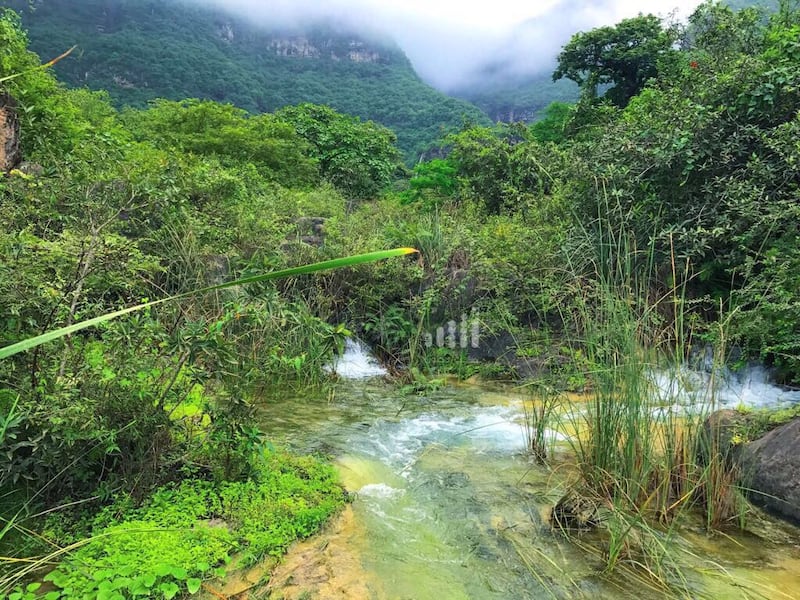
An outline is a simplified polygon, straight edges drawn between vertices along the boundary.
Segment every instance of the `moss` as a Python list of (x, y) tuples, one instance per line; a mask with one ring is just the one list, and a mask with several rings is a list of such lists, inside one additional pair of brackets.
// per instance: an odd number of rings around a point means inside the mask
[(736, 432), (736, 441), (739, 443), (746, 443), (762, 437), (771, 430), (792, 420), (800, 416), (800, 404), (780, 409), (765, 409), (750, 411), (747, 412), (748, 416), (747, 427), (740, 431)]
[(234, 554), (240, 555), (237, 564), (249, 564), (269, 555), (282, 555), (292, 541), (312, 535), (345, 501), (345, 495), (332, 466), (318, 459), (277, 452), (266, 456), (255, 478), (246, 481), (216, 483), (200, 480), (185, 480), (176, 485), (159, 488), (140, 506), (134, 507), (128, 497), (122, 497), (98, 513), (92, 521), (92, 538), (44, 578), (60, 590), (60, 598), (75, 598), (114, 592), (114, 597), (169, 595), (198, 588), (203, 579), (223, 575)]

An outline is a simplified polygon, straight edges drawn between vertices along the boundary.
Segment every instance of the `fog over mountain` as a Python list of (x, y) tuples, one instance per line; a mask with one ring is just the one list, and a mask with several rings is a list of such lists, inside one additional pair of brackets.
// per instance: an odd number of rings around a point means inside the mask
[(467, 87), (491, 73), (496, 77), (515, 77), (539, 74), (551, 69), (559, 49), (575, 32), (613, 23), (644, 11), (664, 16), (686, 17), (699, 4), (699, 0), (654, 0), (644, 3), (631, 0), (546, 0), (539, 2), (523, 2), (511, 0), (476, 1), (386, 0), (189, 0), (223, 8), (268, 27), (294, 27), (314, 21), (331, 21), (360, 32), (373, 31), (377, 35), (390, 35), (406, 53), (421, 77), (438, 88), (447, 91)]

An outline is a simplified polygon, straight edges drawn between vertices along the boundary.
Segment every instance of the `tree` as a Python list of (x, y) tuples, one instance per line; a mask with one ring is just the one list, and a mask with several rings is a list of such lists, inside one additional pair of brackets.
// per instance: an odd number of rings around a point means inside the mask
[(682, 48), (693, 53), (697, 60), (706, 64), (713, 63), (715, 68), (725, 69), (725, 64), (737, 59), (742, 55), (756, 55), (762, 50), (764, 38), (763, 23), (763, 13), (755, 7), (750, 7), (739, 10), (733, 10), (728, 6), (716, 3), (707, 2), (700, 5), (689, 18), (687, 27), (681, 41)]
[(458, 180), (458, 199), (476, 201), (487, 213), (496, 214), (515, 211), (522, 208), (536, 197), (543, 197), (551, 192), (550, 185), (551, 179), (543, 168), (556, 152), (534, 139), (527, 139), (528, 133), (524, 125), (516, 124), (511, 126), (473, 127), (447, 137), (447, 142), (451, 147), (446, 163), (455, 167)]
[(574, 81), (583, 88), (584, 93), (590, 98), (596, 98), (598, 86), (612, 84), (604, 96), (618, 106), (623, 106), (644, 87), (647, 81), (657, 75), (659, 58), (670, 52), (676, 37), (675, 32), (662, 26), (660, 19), (652, 15), (640, 15), (633, 18), (624, 20), (615, 26), (607, 26), (575, 34), (558, 56), (558, 66), (553, 75), (554, 81), (565, 77)]
[(404, 204), (421, 201), (428, 207), (436, 207), (440, 204), (454, 197), (457, 189), (456, 166), (446, 159), (434, 159), (430, 161), (418, 163), (413, 170), (414, 175), (409, 182), (409, 189), (401, 195), (401, 199)]
[(315, 105), (306, 103), (295, 107), (289, 107), (275, 113), (279, 118), (293, 125), (298, 135), (310, 144), (312, 157), (318, 160), (321, 175), (346, 195), (359, 200), (374, 197), (389, 185), (394, 174), (401, 167), (401, 155), (395, 145), (396, 137), (392, 131), (372, 121), (362, 121), (357, 117), (342, 114), (327, 106)]

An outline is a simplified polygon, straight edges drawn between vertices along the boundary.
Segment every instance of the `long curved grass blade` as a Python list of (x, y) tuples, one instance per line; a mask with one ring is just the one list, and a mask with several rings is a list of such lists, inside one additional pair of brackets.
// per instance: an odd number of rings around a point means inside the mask
[(49, 68), (61, 60), (65, 58), (74, 51), (77, 46), (73, 46), (72, 48), (44, 64), (32, 68), (22, 72), (16, 73), (0, 78), (0, 83), (3, 83), (7, 81), (12, 80), (27, 73), (29, 73), (37, 70)]
[(18, 342), (0, 349), (0, 360), (84, 329), (95, 326), (133, 312), (168, 302), (201, 294), (237, 286), (301, 275), (327, 270), (342, 268), (380, 260), (392, 257), (406, 255), (419, 252), (412, 248), (397, 248), (395, 249), (345, 257), (262, 274), (199, 289), (169, 297), (144, 303), (109, 313), (45, 333), (41, 335)]

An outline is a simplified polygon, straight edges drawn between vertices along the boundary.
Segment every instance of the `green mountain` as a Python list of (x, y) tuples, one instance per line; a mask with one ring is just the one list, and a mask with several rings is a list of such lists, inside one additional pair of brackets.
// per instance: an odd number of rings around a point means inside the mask
[(577, 101), (579, 94), (578, 86), (569, 80), (563, 79), (553, 83), (549, 72), (529, 79), (504, 79), (483, 85), (470, 87), (453, 92), (454, 95), (472, 103), (488, 114), (492, 121), (507, 122), (528, 122), (537, 120), (542, 110), (554, 101), (571, 103)]
[(199, 98), (228, 102), (253, 112), (270, 112), (284, 106), (308, 102), (329, 105), (337, 110), (382, 123), (397, 132), (398, 144), (411, 162), (445, 131), (458, 128), (466, 121), (479, 124), (489, 123), (487, 116), (470, 103), (444, 95), (420, 80), (404, 53), (390, 41), (368, 39), (328, 23), (307, 24), (301, 29), (262, 29), (227, 13), (174, 0), (9, 0), (6, 4), (21, 13), (33, 49), (45, 60), (76, 44), (78, 49), (54, 68), (59, 79), (71, 85), (107, 90), (117, 105), (142, 106), (154, 98), (182, 99)]

